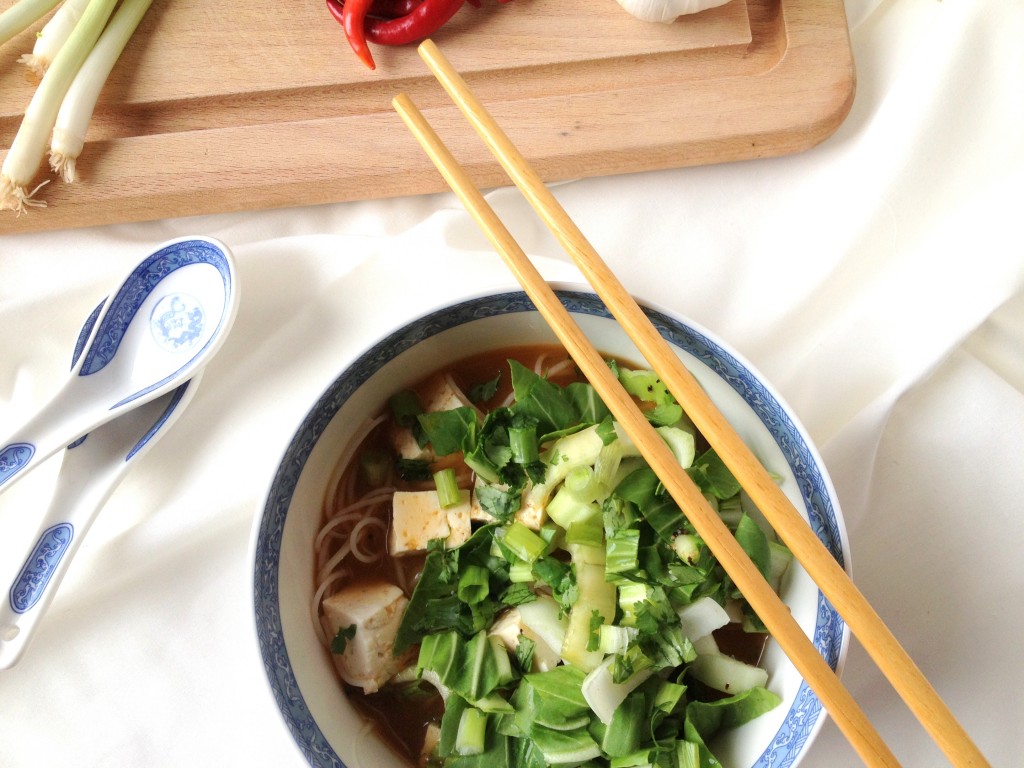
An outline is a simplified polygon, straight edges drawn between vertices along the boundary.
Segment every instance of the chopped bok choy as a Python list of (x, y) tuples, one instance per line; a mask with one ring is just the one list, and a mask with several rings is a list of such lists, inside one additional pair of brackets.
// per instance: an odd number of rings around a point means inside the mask
[[(43, 77), (26, 110), (22, 122), (0, 170), (0, 210), (9, 209), (22, 214), (27, 208), (46, 206), (34, 195), (47, 181), (32, 186), (50, 143), (50, 165), (66, 182), (76, 179), (75, 163), (84, 145), (85, 134), (101, 90), (123, 49), (153, 0), (116, 0), (66, 0), (38, 35), (34, 50), (20, 59)], [(57, 3), (21, 1), (0, 16), (0, 43), (5, 42), (44, 16)]]
[[(431, 547), (399, 629), (394, 653), (419, 645), (416, 675), (448, 691), (431, 765), (481, 768), (515, 766), (701, 766), (717, 764), (706, 745), (721, 727), (739, 725), (775, 707), (780, 697), (767, 689), (768, 673), (720, 652), (712, 634), (737, 615), (752, 616), (749, 606), (644, 460), (621, 435), (600, 400), (585, 381), (562, 387), (510, 360), (516, 399), (478, 418), (468, 412), (425, 415), (418, 422), (437, 454), (462, 452), (470, 466), (485, 469), (476, 478), (496, 513), (457, 548)], [(629, 371), (612, 363), (703, 493), (731, 507), (740, 487), (712, 450), (704, 448), (692, 425), (651, 371)], [(742, 511), (730, 528), (762, 573), (777, 582), (789, 558), (771, 534)], [(546, 511), (540, 527), (531, 529), (508, 512), (526, 504), (538, 504)], [(742, 624), (745, 629), (764, 632), (755, 616)], [(556, 661), (538, 665), (541, 651)]]

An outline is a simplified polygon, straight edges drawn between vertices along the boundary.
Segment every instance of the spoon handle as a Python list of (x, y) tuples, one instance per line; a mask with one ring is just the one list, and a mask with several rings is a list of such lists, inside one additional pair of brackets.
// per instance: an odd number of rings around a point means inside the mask
[(0, 669), (8, 668), (19, 660), (53, 598), (69, 564), (98, 513), (133, 464), (174, 422), (196, 391), (199, 375), (170, 393), (126, 413), (91, 432), (65, 450), (51, 504), (39, 524), (23, 565), (0, 606)]
[(0, 443), (0, 493), (8, 489), (19, 479), (63, 448), (68, 446), (68, 441), (79, 437), (89, 430), (91, 424), (90, 420), (74, 419), (82, 413), (67, 406), (66, 389), (61, 392), (4, 442)]
[[(11, 486), (15, 480), (27, 474), (34, 465), (39, 463), (61, 448), (58, 441), (51, 449), (44, 448), (41, 452), (37, 446), (39, 441), (34, 436), (38, 433), (39, 421), (47, 418), (45, 412), (41, 412), (19, 430), (17, 434), (9, 438), (0, 450), (0, 492)], [(106, 303), (106, 297), (93, 310), (81, 329), (75, 344), (71, 366), (73, 372), (83, 353), (93, 336), (97, 322)], [(62, 398), (58, 394), (57, 401)]]

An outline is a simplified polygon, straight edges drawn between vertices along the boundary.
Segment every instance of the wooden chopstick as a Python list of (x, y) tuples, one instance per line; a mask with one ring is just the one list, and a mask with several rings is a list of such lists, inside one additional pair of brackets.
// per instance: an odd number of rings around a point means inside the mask
[(402, 93), (392, 103), (449, 184), (509, 266), (551, 328), (661, 480), (774, 637), (821, 700), (867, 765), (896, 766), (900, 765), (844, 686), (814, 647), (796, 621), (687, 474), (682, 471), (673, 453), (644, 417), (603, 360), (469, 178), (410, 99)]
[[(828, 599), (916, 717), (954, 765), (979, 768), (990, 765), (895, 637), (701, 388), (534, 171), (435, 45), (429, 39), (419, 46), (421, 57), (524, 195), (557, 238), (636, 345)], [(865, 762), (874, 765), (898, 764), (852, 698), (793, 621), (782, 604), (687, 477), (671, 459), (660, 440), (625, 395), (562, 306), (460, 166), (406, 96), (399, 96), (393, 103), (447, 181), (482, 228), (579, 365), (634, 440), (652, 454), (646, 458), (696, 528)]]

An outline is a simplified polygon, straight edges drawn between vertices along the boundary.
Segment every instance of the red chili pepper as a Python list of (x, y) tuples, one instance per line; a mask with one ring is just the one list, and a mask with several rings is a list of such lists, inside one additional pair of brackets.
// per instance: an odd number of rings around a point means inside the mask
[(355, 53), (371, 70), (375, 69), (375, 63), (366, 41), (365, 30), (365, 24), (372, 0), (349, 0), (343, 3), (339, 0), (327, 0), (327, 7), (334, 18), (343, 26), (348, 42)]
[(423, 2), (423, 0), (373, 0), (368, 15), (372, 17), (376, 17), (386, 19), (392, 19), (401, 17), (407, 15)]
[(366, 40), (377, 44), (388, 45), (402, 45), (418, 41), (434, 33), (449, 20), (462, 6), (466, 0), (425, 0), (409, 13), (399, 18), (386, 20), (382, 19), (366, 19), (364, 31)]
[[(344, 27), (347, 38), (353, 50), (370, 69), (376, 69), (367, 41), (384, 45), (402, 45), (415, 42), (427, 37), (439, 29), (467, 2), (474, 7), (480, 7), (481, 0), (326, 0), (329, 12)], [(504, 3), (510, 0), (497, 0)]]

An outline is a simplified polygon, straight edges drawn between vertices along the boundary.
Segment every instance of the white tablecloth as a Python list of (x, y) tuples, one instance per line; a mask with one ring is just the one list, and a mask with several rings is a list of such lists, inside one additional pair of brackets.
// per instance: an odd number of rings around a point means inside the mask
[[(556, 195), (633, 293), (676, 309), (728, 340), (775, 384), (799, 415), (824, 455), (846, 516), (856, 581), (995, 766), (1021, 765), (1024, 676), (1024, 564), (1024, 253), (1020, 231), (1024, 176), (1024, 6), (1017, 0), (847, 0), (859, 85), (852, 112), (835, 135), (813, 150), (782, 158), (559, 184)], [(166, 238), (203, 233), (224, 240), (237, 256), (243, 297), (235, 326), (186, 414), (119, 487), (89, 534), (34, 642), (18, 666), (0, 673), (0, 766), (298, 766), (302, 762), (278, 717), (253, 646), (247, 554), (251, 524), (273, 464), (308, 406), (345, 360), (385, 330), (394, 313), (415, 311), (469, 286), (510, 283), (502, 265), (451, 194), (185, 219), (0, 238), (0, 433), (10, 430), (51, 395), (70, 363), (71, 345), (89, 311), (130, 265)], [(845, 682), (905, 765), (929, 768), (946, 762), (855, 641), (846, 664)], [(54, 461), (0, 495), (0, 581), (5, 587), (20, 566), (34, 521), (48, 503)], [(500, 189), (488, 198), (549, 277), (573, 274), (567, 258), (514, 189)], [(827, 724), (804, 765), (839, 768), (860, 763), (833, 724)]]

